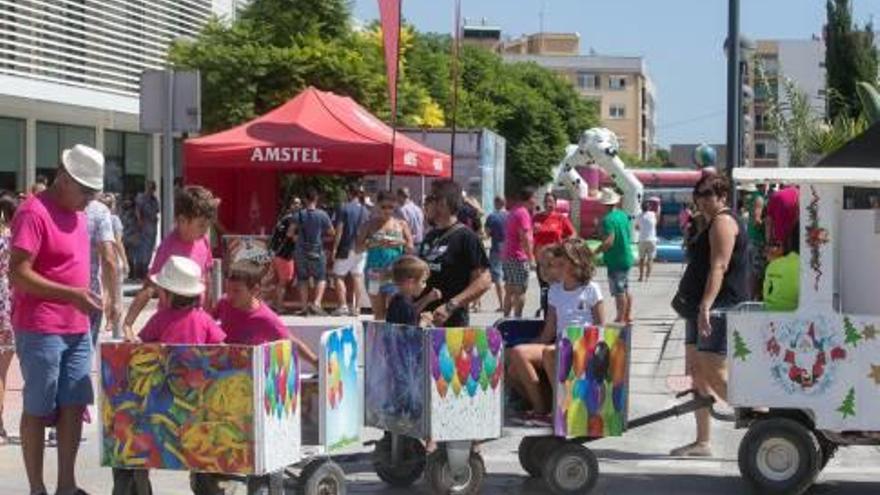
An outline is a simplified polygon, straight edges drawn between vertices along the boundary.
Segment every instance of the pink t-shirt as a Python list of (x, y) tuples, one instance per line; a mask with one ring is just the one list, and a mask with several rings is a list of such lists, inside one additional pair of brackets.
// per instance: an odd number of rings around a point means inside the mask
[(527, 209), (523, 206), (518, 206), (509, 212), (505, 228), (504, 259), (512, 261), (527, 261), (529, 258), (521, 241), (520, 235), (524, 230), (530, 237), (532, 234), (532, 224), (531, 217)]
[[(36, 273), (53, 282), (75, 288), (88, 288), (90, 277), (90, 246), (85, 213), (66, 210), (56, 203), (47, 192), (43, 192), (24, 201), (17, 211), (11, 225), (12, 235), (11, 248), (28, 252), (32, 257), (32, 267)], [(57, 300), (44, 299), (20, 290), (14, 290), (12, 323), (15, 330), (46, 334), (83, 334), (89, 331), (89, 317), (72, 304)]]
[(290, 338), (290, 332), (278, 316), (266, 305), (261, 302), (258, 308), (248, 311), (241, 310), (234, 307), (225, 297), (218, 304), (215, 310), (216, 316), (220, 323), (221, 327), (227, 336), (226, 343), (231, 344), (256, 345)]
[(209, 314), (200, 308), (171, 309), (167, 308), (158, 310), (150, 319), (138, 335), (143, 342), (156, 342), (168, 344), (215, 344), (224, 342), (226, 335)]
[[(182, 256), (191, 259), (201, 268), (203, 282), (207, 285), (209, 282), (213, 259), (209, 241), (207, 237), (203, 237), (192, 242), (184, 242), (180, 237), (176, 229), (163, 239), (157, 250), (152, 264), (150, 268), (149, 275), (154, 275), (159, 273), (164, 265), (171, 256)], [(204, 305), (206, 298), (206, 294), (202, 294), (201, 301)], [(160, 304), (161, 309), (167, 306)]]
[(780, 243), (784, 242), (792, 231), (799, 218), (799, 189), (793, 185), (782, 189), (774, 193), (770, 198), (767, 205), (766, 214), (771, 219), (772, 225), (772, 232), (773, 238), (770, 242)]

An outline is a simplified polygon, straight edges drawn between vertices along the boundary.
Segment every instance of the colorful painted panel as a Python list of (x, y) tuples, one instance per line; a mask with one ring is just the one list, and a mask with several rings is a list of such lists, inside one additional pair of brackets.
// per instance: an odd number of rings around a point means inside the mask
[(365, 425), (422, 439), (427, 436), (426, 381), (425, 350), (424, 331), (417, 327), (396, 325), (379, 322), (370, 322), (366, 324), (365, 384)]
[(728, 357), (730, 373), (729, 400), (735, 407), (768, 407), (810, 410), (818, 429), (837, 431), (880, 431), (880, 420), (876, 414), (880, 406), (880, 323), (877, 318), (831, 314), (812, 314), (800, 311), (793, 313), (733, 313), (729, 315)]
[(260, 417), (258, 435), (260, 449), (258, 461), (258, 472), (263, 473), (279, 470), (299, 459), (301, 443), (301, 422), (299, 362), (298, 356), (291, 341), (280, 341), (261, 346), (259, 359), (260, 367), (257, 373), (263, 394), (255, 396), (255, 403), (262, 405), (258, 413)]
[(477, 440), (500, 437), (503, 415), (502, 408), (504, 361), (503, 344), (501, 334), (497, 329), (471, 328), (434, 328), (427, 330), (430, 339), (431, 401), (430, 437), (436, 441)]
[(341, 449), (360, 442), (362, 419), (360, 380), (358, 374), (358, 356), (360, 348), (355, 329), (351, 326), (325, 332), (321, 337), (320, 392), (322, 399), (320, 428), (321, 434), (320, 443), (330, 452)]
[(557, 338), (557, 370), (555, 384), (554, 430), (556, 435), (564, 437), (587, 437), (596, 438), (621, 435), (626, 428), (628, 405), (628, 377), (630, 353), (630, 328), (609, 326), (603, 329), (592, 327), (570, 327)]
[(253, 376), (255, 348), (238, 346), (179, 346), (120, 344), (101, 344), (100, 409), (102, 432), (102, 465), (111, 467), (164, 469), (232, 473), (251, 473), (255, 471), (254, 399), (255, 387)]

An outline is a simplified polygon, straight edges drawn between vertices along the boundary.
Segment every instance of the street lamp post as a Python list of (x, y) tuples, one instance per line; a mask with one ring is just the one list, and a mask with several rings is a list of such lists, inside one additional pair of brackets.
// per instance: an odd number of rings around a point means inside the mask
[[(727, 96), (727, 171), (732, 180), (734, 168), (739, 164), (741, 152), (740, 143), (740, 132), (741, 98), (742, 86), (741, 81), (740, 58), (741, 49), (739, 39), (740, 9), (739, 0), (729, 0), (728, 32), (727, 43), (727, 69), (728, 73)], [(733, 211), (737, 211), (737, 198), (735, 192), (731, 194), (731, 207)]]

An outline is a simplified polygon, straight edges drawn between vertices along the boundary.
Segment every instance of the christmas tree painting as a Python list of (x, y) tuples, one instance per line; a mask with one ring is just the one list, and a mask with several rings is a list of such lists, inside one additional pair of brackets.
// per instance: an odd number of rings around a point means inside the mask
[(862, 334), (856, 329), (851, 320), (847, 317), (844, 318), (845, 343), (854, 347), (857, 347), (859, 343), (862, 339)]
[(738, 331), (733, 331), (734, 341), (734, 358), (742, 361), (746, 361), (747, 356), (751, 353), (741, 335)]
[(851, 416), (853, 417), (856, 415), (855, 404), (855, 391), (853, 387), (851, 387), (841, 406), (836, 410), (841, 413), (844, 419)]

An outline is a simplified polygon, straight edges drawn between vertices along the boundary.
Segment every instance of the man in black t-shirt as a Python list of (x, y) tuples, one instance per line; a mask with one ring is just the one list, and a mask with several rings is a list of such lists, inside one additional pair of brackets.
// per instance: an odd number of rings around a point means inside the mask
[(468, 305), (479, 298), (491, 287), (488, 258), (480, 239), (473, 231), (458, 222), (457, 215), (462, 206), (462, 191), (460, 186), (452, 180), (439, 180), (432, 184), (432, 193), (426, 200), (426, 217), (435, 228), (425, 236), (420, 249), (420, 257), (428, 263), (431, 272), (427, 284), (426, 292), (437, 288), (442, 294), (440, 301), (429, 306), (433, 313), (434, 324), (438, 326), (453, 327), (467, 326), (469, 322)]
[(275, 227), (269, 243), (269, 248), (273, 255), (272, 265), (276, 276), (276, 291), (274, 299), (274, 305), (276, 312), (282, 312), (285, 296), (288, 288), (294, 277), (294, 270), (293, 255), (295, 246), (291, 228), (294, 222), (294, 214), (302, 208), (301, 200), (297, 197), (292, 197), (289, 209), (283, 213)]

